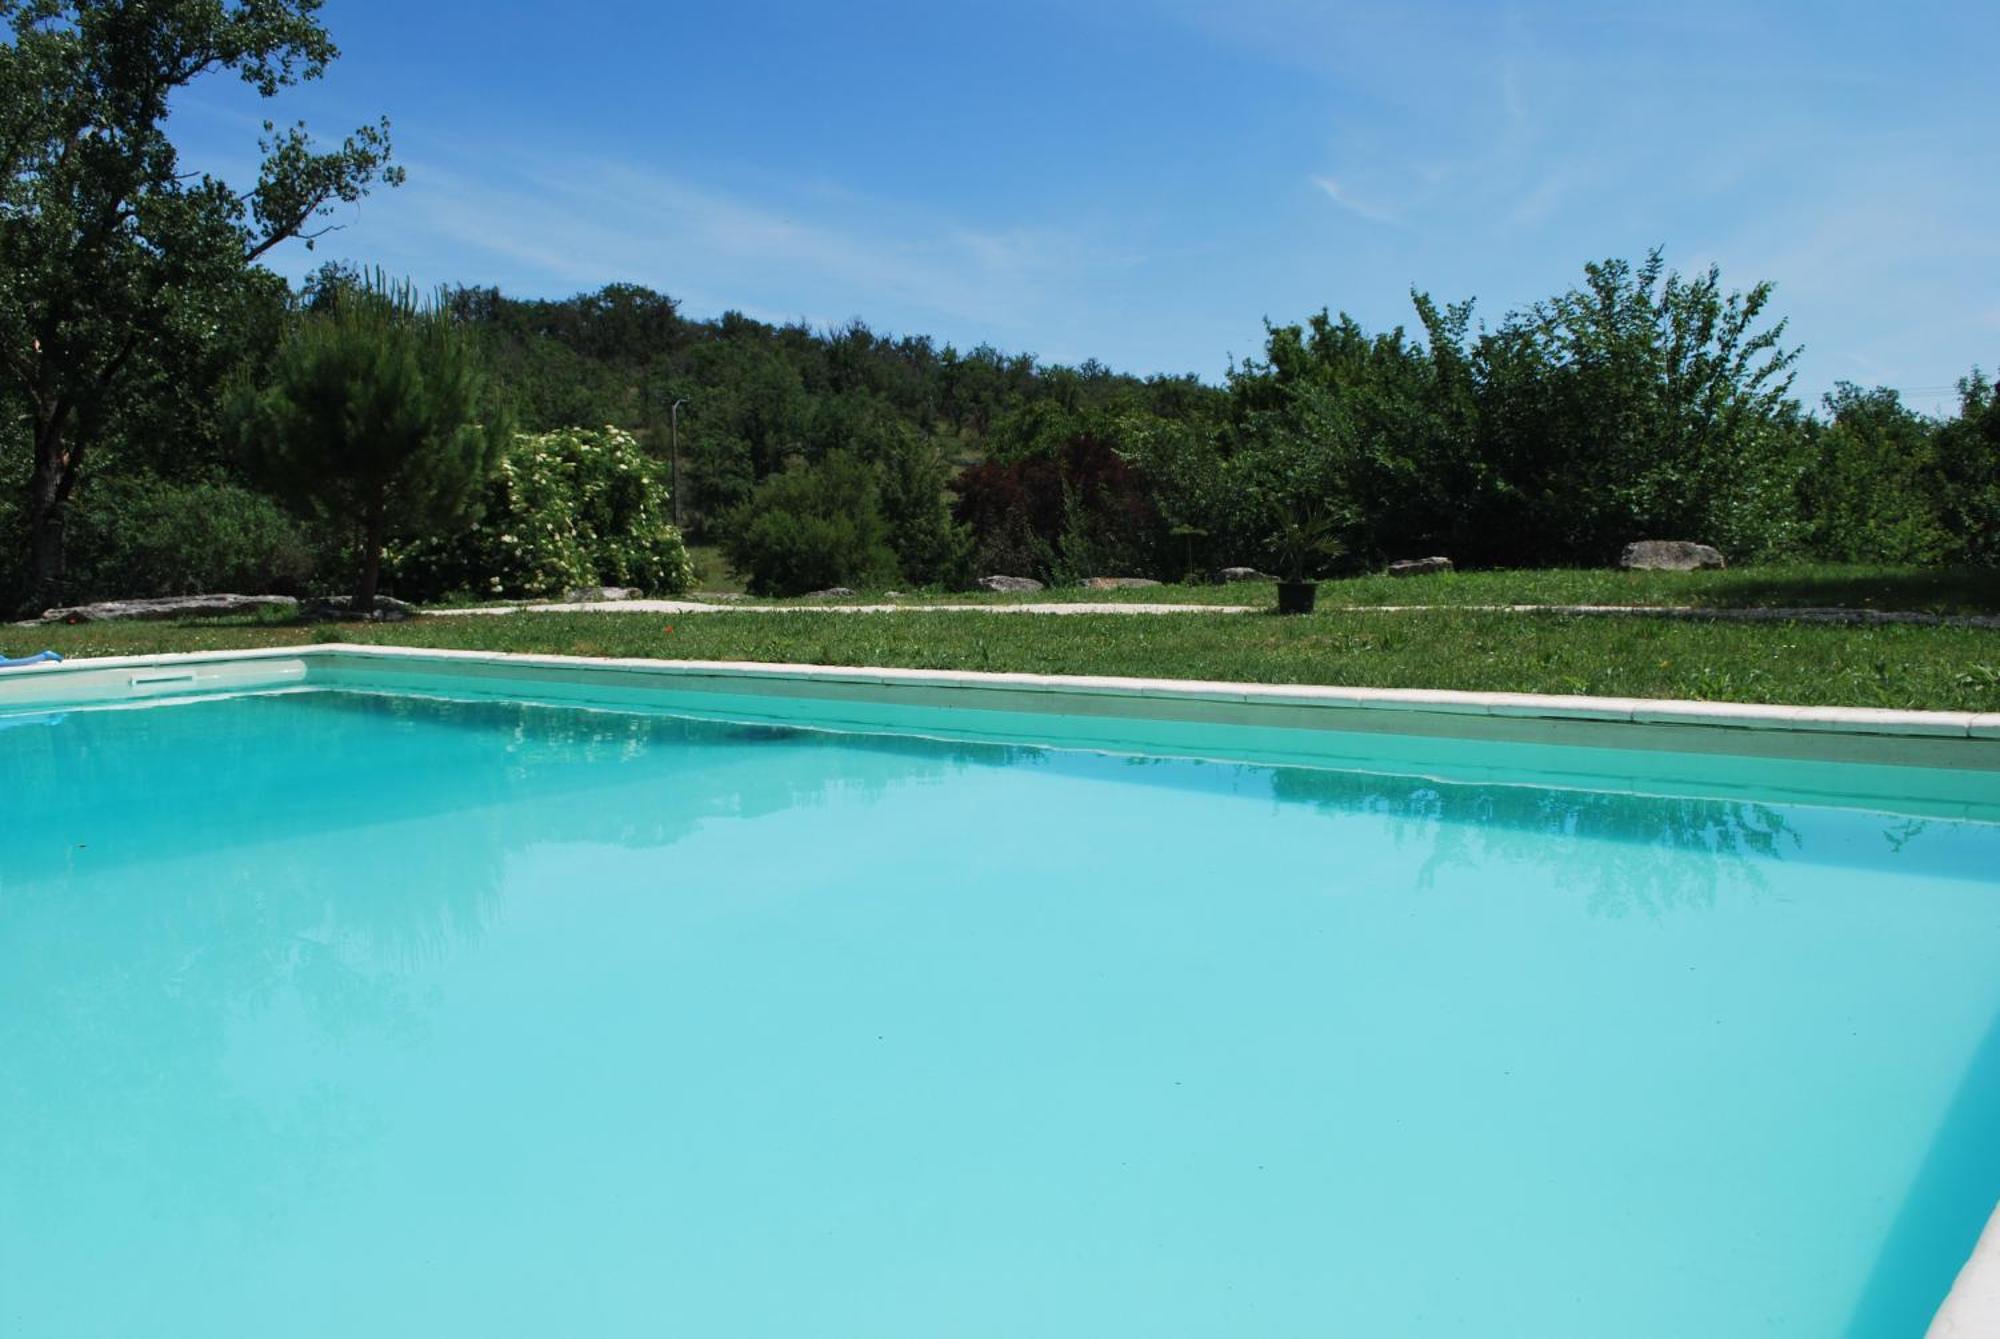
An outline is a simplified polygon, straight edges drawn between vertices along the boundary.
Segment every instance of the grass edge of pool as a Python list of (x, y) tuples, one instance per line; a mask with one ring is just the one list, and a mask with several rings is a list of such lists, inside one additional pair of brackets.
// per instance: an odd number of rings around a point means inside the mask
[(4, 635), (12, 655), (49, 648), (72, 658), (302, 646), (328, 641), (515, 653), (1202, 680), (1209, 681), (1636, 698), (1779, 705), (2000, 712), (2000, 631), (1969, 627), (1724, 624), (1632, 617), (1603, 618), (1441, 610), (1397, 613), (1324, 612), (1297, 618), (1244, 614), (1001, 616), (980, 612), (696, 614), (526, 612), (476, 617), (418, 617), (402, 623), (313, 624), (269, 619), (31, 625)]

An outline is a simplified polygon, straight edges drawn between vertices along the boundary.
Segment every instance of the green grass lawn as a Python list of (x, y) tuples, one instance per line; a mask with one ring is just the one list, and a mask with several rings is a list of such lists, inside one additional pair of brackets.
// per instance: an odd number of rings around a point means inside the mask
[(688, 552), (695, 571), (694, 590), (709, 592), (740, 593), (746, 588), (743, 579), (734, 572), (719, 547), (708, 545), (688, 545)]
[(1402, 614), (1324, 612), (1300, 619), (1261, 615), (1097, 615), (996, 617), (978, 613), (683, 615), (537, 613), (416, 620), (400, 624), (301, 625), (272, 622), (173, 624), (122, 623), (0, 630), (0, 646), (13, 655), (49, 646), (71, 657), (346, 641), (519, 652), (1139, 676), (1269, 682), (1682, 698), (1796, 704), (2000, 711), (2000, 631), (1904, 626), (1860, 628), (1484, 613), (1450, 609)]

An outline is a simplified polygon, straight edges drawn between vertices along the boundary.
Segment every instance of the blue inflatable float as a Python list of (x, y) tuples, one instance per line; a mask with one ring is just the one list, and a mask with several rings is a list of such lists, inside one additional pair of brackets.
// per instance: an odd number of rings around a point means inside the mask
[(52, 650), (45, 650), (32, 656), (17, 658), (0, 657), (0, 669), (22, 667), (45, 663), (61, 662), (62, 656)]

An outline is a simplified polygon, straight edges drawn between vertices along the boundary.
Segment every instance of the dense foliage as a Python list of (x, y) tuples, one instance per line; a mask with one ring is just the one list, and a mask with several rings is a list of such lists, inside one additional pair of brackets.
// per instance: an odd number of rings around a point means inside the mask
[(1203, 534), (1221, 559), (1270, 559), (1281, 518), (1311, 515), (1333, 526), (1358, 563), (1437, 552), (1473, 565), (1602, 564), (1630, 540), (1646, 537), (1697, 537), (1746, 558), (1798, 548), (1797, 484), (1804, 455), (1803, 417), (1788, 396), (1792, 352), (1782, 346), (1783, 323), (1762, 325), (1769, 287), (1725, 295), (1713, 270), (1692, 281), (1669, 273), (1656, 253), (1636, 268), (1618, 261), (1587, 267), (1585, 285), (1475, 331), (1470, 302), (1442, 307), (1421, 293), (1414, 300), (1425, 339), (1397, 330), (1371, 335), (1350, 318), (1320, 313), (1304, 325), (1271, 327), (1264, 356), (1233, 370), (1227, 423), (1211, 433), (1127, 428), (1128, 453), (1153, 477), (1174, 524)]
[[(659, 490), (675, 475), (689, 533), (722, 546), (757, 591), (794, 594), (841, 584), (952, 588), (996, 571), (1063, 583), (1098, 574), (1180, 578), (1233, 565), (1321, 572), (1370, 569), (1394, 558), (1446, 553), (1462, 566), (1606, 565), (1633, 538), (1686, 538), (1717, 544), (1736, 562), (1788, 557), (1929, 564), (2000, 564), (2000, 407), (1983, 377), (1967, 380), (1960, 415), (1942, 422), (1912, 412), (1889, 390), (1840, 387), (1814, 415), (1789, 395), (1793, 355), (1764, 285), (1731, 294), (1714, 271), (1684, 279), (1655, 257), (1589, 266), (1576, 289), (1482, 324), (1471, 306), (1415, 295), (1415, 330), (1372, 331), (1328, 312), (1269, 329), (1265, 348), (1215, 387), (1190, 378), (1141, 378), (874, 332), (858, 323), (823, 331), (726, 316), (692, 321), (670, 297), (628, 285), (561, 301), (517, 301), (485, 289), (446, 293), (445, 320), (487, 370), (492, 400), (544, 445), (479, 496), (490, 520), (432, 543), (406, 528), (389, 571), (398, 593), (539, 595), (602, 582), (670, 592), (686, 585), (676, 540), (644, 560), (670, 513)], [(269, 486), (218, 449), (214, 371), (161, 390), (111, 432), (74, 504), (76, 535), (106, 536), (141, 491)], [(343, 499), (302, 532), (235, 527), (272, 549), (268, 561), (163, 564), (157, 546), (90, 544), (77, 569), (94, 595), (223, 582), (315, 589), (357, 580), (354, 502)], [(333, 307), (359, 276), (332, 267), (289, 298), (278, 287), (244, 295), (228, 365), (240, 381), (269, 390), (286, 324)], [(553, 469), (586, 441), (646, 472), (647, 516), (601, 524)], [(23, 589), (27, 525), (0, 500), (0, 588)], [(0, 424), (0, 489), (17, 498), (27, 470), (26, 423)], [(634, 535), (632, 552), (583, 536)]]
[(651, 596), (683, 593), (692, 583), (692, 568), (679, 531), (671, 524), (669, 492), (656, 464), (647, 458), (632, 435), (614, 427), (596, 430), (570, 429), (516, 438), (487, 486), (478, 522), (453, 534), (424, 537), (394, 549), (388, 557), (398, 593), (407, 598), (428, 599), (455, 593), (516, 597), (558, 597), (575, 588), (607, 585), (636, 588)]
[(813, 463), (799, 457), (755, 488), (750, 497), (728, 515), (723, 533), (725, 550), (754, 593), (779, 596), (800, 595), (835, 587), (877, 585), (895, 578), (897, 557), (890, 545), (890, 528), (881, 511), (875, 473), (861, 458), (838, 450)]
[(1977, 372), (1961, 384), (1961, 412), (1958, 418), (1938, 427), (1935, 437), (1937, 494), (1935, 504), (1942, 528), (1949, 537), (1946, 553), (1953, 559), (1989, 566), (2000, 566), (2000, 389)]
[(966, 470), (958, 482), (957, 515), (978, 538), (975, 562), (982, 571), (1034, 575), (1064, 585), (1095, 575), (1140, 575), (1159, 568), (1168, 538), (1148, 481), (1105, 439), (1085, 431), (1047, 449), (1024, 452), (1007, 461), (989, 461)]
[(69, 538), (72, 587), (81, 598), (158, 597), (218, 591), (301, 594), (317, 562), (312, 536), (268, 495), (231, 483), (168, 484), (154, 479), (112, 477), (92, 488), (91, 505), (72, 520)]
[(318, 0), (0, 0), (0, 218), (0, 413), (24, 429), (0, 446), (28, 462), (16, 523), (26, 532), (25, 570), (8, 582), (35, 608), (61, 599), (66, 575), (65, 524), (80, 483), (99, 452), (142, 436), (149, 422), (212, 391), (242, 352), (240, 316), (270, 296), (274, 279), (253, 263), (273, 246), (305, 233), (332, 203), (356, 201), (377, 181), (395, 182), (385, 124), (364, 127), (333, 150), (317, 150), (302, 127), (265, 131), (257, 180), (248, 191), (182, 168), (165, 126), (172, 102), (208, 74), (234, 75), (267, 99), (289, 84), (318, 78), (337, 52), (317, 16)]

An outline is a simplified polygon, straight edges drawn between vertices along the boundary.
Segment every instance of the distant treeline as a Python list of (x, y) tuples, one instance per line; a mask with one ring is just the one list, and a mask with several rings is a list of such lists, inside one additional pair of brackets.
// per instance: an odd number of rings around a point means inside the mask
[(728, 520), (772, 474), (844, 453), (881, 467), (911, 453), (941, 457), (973, 567), (1064, 579), (1089, 569), (1154, 574), (1268, 560), (1274, 508), (1318, 509), (1332, 515), (1352, 565), (1439, 551), (1467, 565), (1604, 564), (1636, 537), (1688, 538), (1716, 544), (1738, 560), (1786, 556), (1847, 561), (1990, 564), (2000, 560), (2000, 406), (1984, 376), (1967, 375), (1957, 416), (1939, 420), (1911, 411), (1892, 390), (1843, 385), (1810, 411), (1791, 394), (1796, 351), (1770, 313), (1770, 286), (1728, 292), (1715, 271), (1679, 277), (1657, 255), (1588, 266), (1578, 287), (1482, 325), (1470, 301), (1447, 305), (1413, 294), (1414, 330), (1368, 331), (1344, 315), (1270, 327), (1263, 356), (1233, 368), (1219, 387), (1188, 376), (1133, 378), (1091, 361), (1071, 368), (981, 346), (965, 352), (926, 337), (881, 335), (858, 321), (831, 331), (765, 324), (736, 314), (693, 322), (666, 296), (624, 285), (560, 302), (514, 301), (489, 288), (455, 295), (462, 317), (487, 331), (496, 365), (524, 427), (616, 422), (665, 452), (670, 405), (680, 399), (684, 513), (697, 537), (726, 537)]
[[(491, 385), (522, 432), (618, 425), (665, 466), (678, 429), (681, 516), (693, 538), (720, 543), (770, 591), (877, 580), (948, 586), (993, 571), (1064, 581), (1090, 575), (1165, 576), (1276, 562), (1287, 518), (1311, 517), (1332, 537), (1317, 568), (1361, 567), (1398, 557), (1444, 553), (1463, 565), (1603, 565), (1633, 538), (1685, 538), (1716, 544), (1737, 561), (1781, 556), (1925, 564), (2000, 562), (2000, 399), (1976, 371), (1964, 381), (1960, 414), (1942, 421), (1913, 413), (1890, 390), (1843, 386), (1811, 412), (1792, 396), (1793, 349), (1762, 285), (1732, 294), (1713, 271), (1682, 278), (1652, 257), (1588, 266), (1577, 288), (1482, 324), (1469, 302), (1443, 305), (1415, 293), (1413, 330), (1368, 331), (1344, 315), (1270, 327), (1263, 355), (1232, 368), (1223, 383), (1042, 363), (1031, 355), (880, 333), (857, 321), (834, 329), (769, 324), (735, 313), (690, 320), (670, 296), (627, 284), (559, 301), (512, 299), (493, 289), (456, 289), (445, 302), (483, 351)], [(69, 501), (67, 599), (206, 588), (341, 588), (349, 577), (350, 535), (296, 519), (248, 483), (215, 420), (223, 389), (264, 377), (277, 334), (354, 276), (331, 267), (293, 293), (275, 279), (242, 288), (231, 347), (204, 367), (207, 383), (142, 386)], [(0, 600), (13, 605), (25, 590), (24, 452), (0, 442)]]

